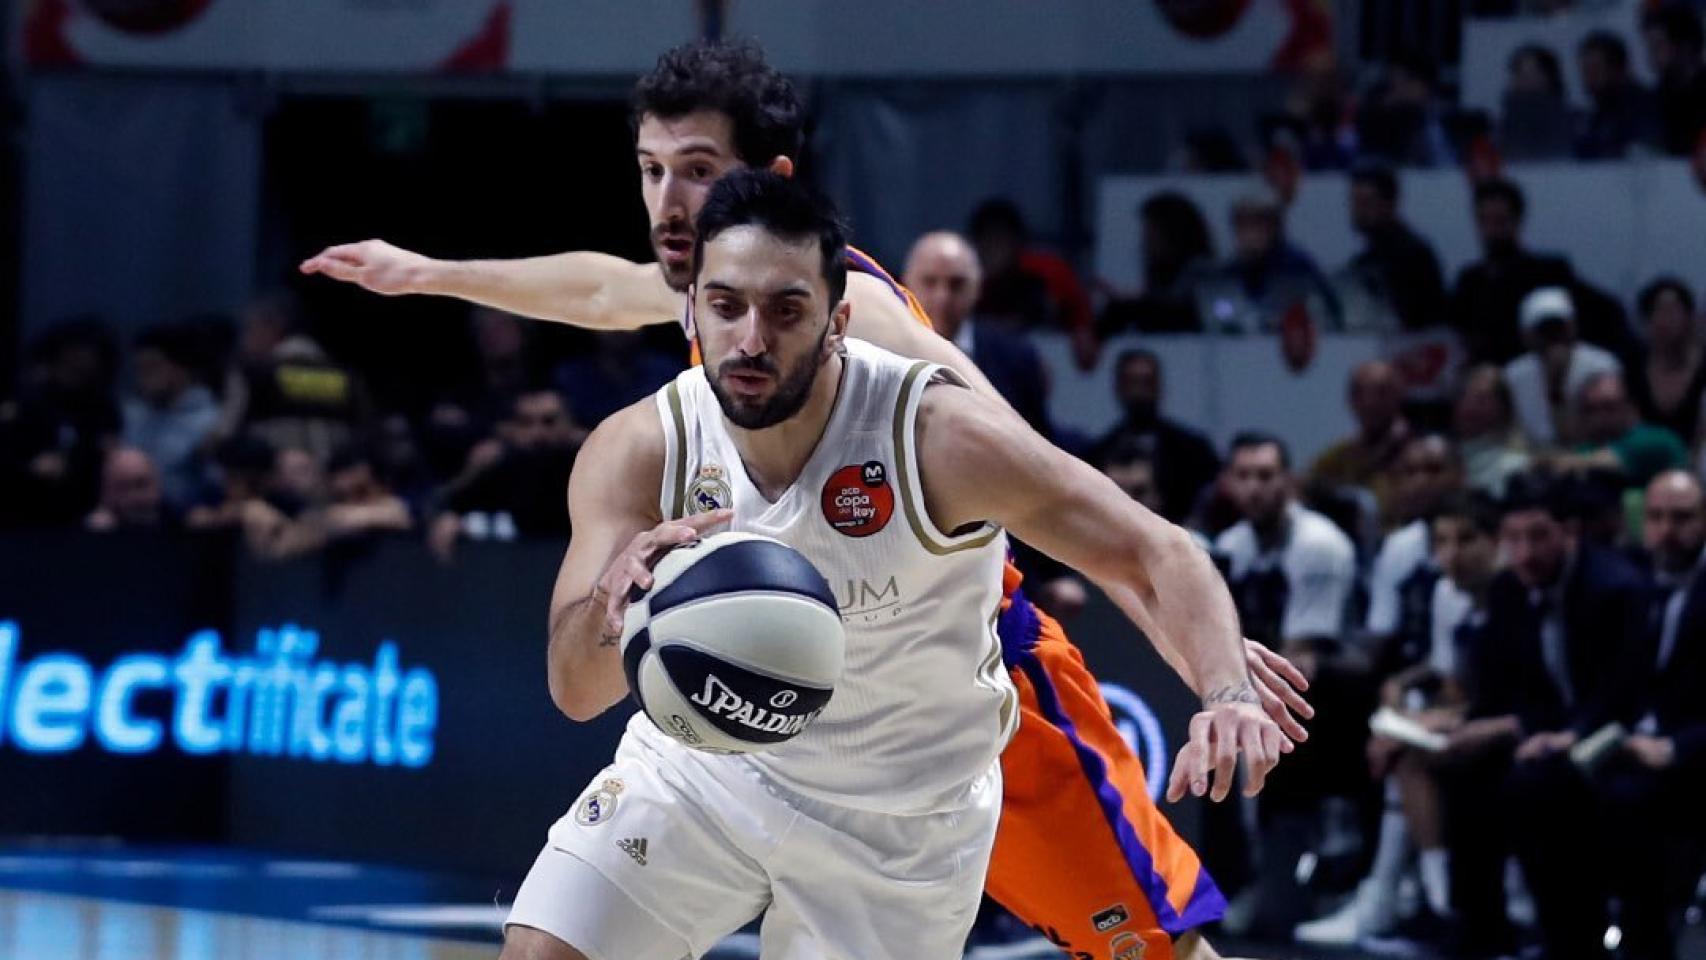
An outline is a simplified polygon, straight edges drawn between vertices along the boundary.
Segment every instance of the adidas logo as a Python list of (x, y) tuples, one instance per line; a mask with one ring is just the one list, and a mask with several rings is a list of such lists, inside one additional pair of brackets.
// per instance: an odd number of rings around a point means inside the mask
[(617, 845), (622, 851), (626, 853), (640, 866), (645, 866), (647, 862), (646, 858), (648, 843), (646, 838), (631, 838), (618, 840)]

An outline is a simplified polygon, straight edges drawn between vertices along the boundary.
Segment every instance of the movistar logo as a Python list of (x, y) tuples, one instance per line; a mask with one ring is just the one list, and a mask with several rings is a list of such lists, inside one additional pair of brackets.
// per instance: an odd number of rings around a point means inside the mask
[(319, 633), (292, 625), (258, 630), (252, 655), (224, 651), (218, 631), (195, 632), (176, 654), (145, 652), (122, 655), (101, 670), (73, 652), (50, 652), (22, 662), (20, 629), (14, 621), (0, 621), (0, 745), (39, 755), (79, 750), (91, 735), (102, 749), (120, 754), (145, 754), (162, 748), (168, 731), (179, 750), (192, 755), (244, 754), (357, 764), (424, 766), (432, 759), (438, 715), (438, 686), (426, 667), (401, 668), (395, 642), (380, 642), (371, 660), (342, 663), (318, 659)]

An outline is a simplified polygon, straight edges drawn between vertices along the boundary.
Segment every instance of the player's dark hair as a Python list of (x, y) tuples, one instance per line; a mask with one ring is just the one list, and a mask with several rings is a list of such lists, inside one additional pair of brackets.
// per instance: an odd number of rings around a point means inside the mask
[(1262, 431), (1243, 431), (1233, 437), (1229, 446), (1229, 461), (1243, 450), (1272, 446), (1278, 451), (1281, 467), (1287, 470), (1291, 469), (1291, 460), (1289, 450), (1284, 441), (1275, 434)]
[(1461, 491), (1450, 494), (1442, 500), (1433, 517), (1435, 521), (1448, 518), (1465, 522), (1485, 535), (1496, 537), (1500, 519), (1499, 505), (1487, 494), (1477, 491)]
[(1616, 34), (1605, 30), (1597, 30), (1588, 34), (1580, 43), (1578, 49), (1580, 53), (1594, 51), (1603, 56), (1609, 65), (1621, 71), (1628, 68), (1628, 49), (1623, 39)]
[(1492, 178), (1479, 182), (1474, 189), (1474, 203), (1476, 207), (1488, 201), (1502, 201), (1510, 206), (1517, 219), (1522, 220), (1526, 213), (1526, 200), (1521, 188), (1512, 181), (1501, 178)]
[(776, 156), (798, 157), (803, 141), (803, 109), (791, 82), (766, 62), (762, 49), (752, 40), (727, 41), (698, 40), (672, 48), (660, 56), (653, 70), (638, 81), (633, 94), (631, 121), (635, 129), (646, 115), (672, 120), (699, 111), (716, 111), (730, 117), (733, 131), (733, 148), (737, 157), (750, 166), (767, 166)]
[(702, 261), (705, 246), (723, 232), (739, 226), (757, 226), (785, 240), (796, 242), (816, 240), (822, 254), (824, 279), (828, 285), (831, 305), (838, 304), (844, 296), (847, 279), (847, 233), (832, 203), (822, 195), (794, 179), (759, 167), (729, 172), (713, 185), (696, 220), (695, 279)]
[(1655, 279), (1642, 288), (1637, 298), (1638, 310), (1642, 318), (1649, 317), (1657, 305), (1659, 298), (1666, 292), (1674, 293), (1691, 316), (1695, 311), (1695, 299), (1692, 293), (1678, 277), (1666, 275)]

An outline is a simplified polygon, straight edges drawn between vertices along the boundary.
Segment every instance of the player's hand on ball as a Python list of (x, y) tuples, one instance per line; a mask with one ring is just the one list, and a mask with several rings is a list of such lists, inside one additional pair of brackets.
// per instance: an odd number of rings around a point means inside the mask
[(595, 589), (595, 594), (603, 600), (605, 611), (605, 636), (609, 638), (620, 637), (623, 630), (623, 620), (632, 588), (649, 589), (653, 582), (652, 567), (661, 556), (669, 550), (698, 538), (715, 527), (728, 522), (733, 516), (732, 510), (722, 509), (662, 523), (650, 530), (637, 534), (623, 550), (614, 557)]
[(1301, 694), (1309, 688), (1309, 682), (1302, 672), (1285, 657), (1257, 641), (1245, 639), (1247, 664), (1263, 709), (1279, 726), (1285, 737), (1280, 748), (1285, 754), (1294, 750), (1293, 743), (1308, 740), (1308, 733), (1299, 720), (1313, 719), (1315, 710)]
[(1252, 686), (1246, 685), (1243, 690), (1231, 693), (1225, 699), (1213, 698), (1192, 719), (1189, 726), (1189, 740), (1177, 755), (1167, 794), (1169, 802), (1176, 802), (1189, 793), (1200, 798), (1206, 794), (1214, 802), (1224, 800), (1231, 792), (1239, 755), (1243, 754), (1245, 766), (1245, 796), (1253, 796), (1262, 789), (1268, 772), (1277, 764), (1286, 739), (1279, 725), (1263, 708)]
[(372, 292), (390, 296), (424, 292), (423, 281), (435, 260), (375, 239), (360, 242), (329, 247), (302, 263), (299, 268), (303, 274), (321, 274), (340, 281), (354, 283)]

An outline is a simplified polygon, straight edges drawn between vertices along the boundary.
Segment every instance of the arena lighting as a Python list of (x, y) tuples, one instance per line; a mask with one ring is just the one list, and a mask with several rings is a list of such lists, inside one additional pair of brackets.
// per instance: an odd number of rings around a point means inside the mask
[[(176, 748), (189, 755), (238, 754), (352, 764), (421, 768), (431, 761), (438, 715), (438, 686), (433, 673), (420, 665), (402, 672), (395, 642), (380, 643), (371, 663), (338, 663), (313, 659), (319, 645), (318, 632), (289, 624), (257, 631), (253, 655), (222, 652), (219, 632), (205, 629), (189, 637), (178, 655), (145, 652), (120, 655), (103, 672), (72, 652), (49, 652), (26, 662), (20, 660), (21, 631), (15, 621), (0, 621), (0, 746), (34, 754), (59, 754), (81, 748), (91, 735), (102, 749), (116, 754), (147, 754), (162, 748), (168, 723)], [(171, 695), (170, 717), (142, 715), (136, 701), (147, 690)]]

